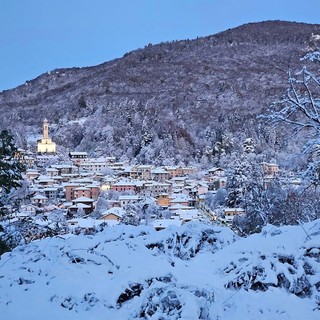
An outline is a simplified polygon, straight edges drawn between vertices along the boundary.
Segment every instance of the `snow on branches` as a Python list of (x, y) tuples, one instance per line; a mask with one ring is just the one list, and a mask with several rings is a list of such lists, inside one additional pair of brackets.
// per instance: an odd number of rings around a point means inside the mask
[[(298, 72), (293, 75), (291, 70), (288, 71), (288, 77), (289, 87), (284, 98), (274, 103), (271, 107), (271, 114), (266, 116), (267, 119), (274, 123), (284, 122), (290, 125), (297, 131), (304, 129), (312, 129), (315, 134), (320, 133), (320, 75), (310, 71), (306, 65)], [(300, 60), (310, 62), (318, 66), (320, 62), (320, 52), (314, 52), (306, 55)]]

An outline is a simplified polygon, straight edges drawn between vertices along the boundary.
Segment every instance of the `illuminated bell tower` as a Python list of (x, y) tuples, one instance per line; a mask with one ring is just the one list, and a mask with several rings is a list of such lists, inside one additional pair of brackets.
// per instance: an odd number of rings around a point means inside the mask
[(38, 140), (37, 147), (37, 152), (42, 154), (45, 153), (53, 154), (56, 153), (56, 145), (49, 137), (49, 127), (48, 120), (46, 119), (44, 119), (43, 124), (43, 135), (42, 139)]
[(43, 138), (45, 139), (49, 139), (49, 131), (48, 120), (46, 119), (44, 119), (43, 124)]

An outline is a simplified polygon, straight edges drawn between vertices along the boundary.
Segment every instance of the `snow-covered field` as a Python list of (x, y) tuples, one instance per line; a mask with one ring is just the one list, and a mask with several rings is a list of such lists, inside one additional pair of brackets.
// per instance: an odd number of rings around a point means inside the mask
[(122, 319), (269, 319), (320, 319), (320, 220), (302, 226), (282, 227), (266, 226), (262, 233), (239, 239), (230, 229), (198, 223), (190, 223), (180, 227), (171, 227), (158, 232), (147, 226), (136, 227), (120, 225), (115, 227), (108, 227), (93, 236), (85, 235), (49, 238), (32, 242), (0, 257), (0, 319), (28, 320), (41, 319), (51, 320), (64, 319)]

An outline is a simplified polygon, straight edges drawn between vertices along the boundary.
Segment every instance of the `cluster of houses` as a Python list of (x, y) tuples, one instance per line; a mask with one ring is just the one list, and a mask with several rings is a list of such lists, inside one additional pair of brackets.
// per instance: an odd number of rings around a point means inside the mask
[[(79, 225), (80, 220), (93, 213), (97, 213), (100, 222), (112, 222), (116, 223), (121, 220), (129, 205), (148, 200), (170, 213), (170, 219), (154, 219), (152, 222), (156, 229), (161, 229), (170, 224), (178, 225), (185, 222), (207, 218), (216, 219), (215, 213), (205, 206), (205, 197), (208, 192), (214, 192), (226, 184), (225, 171), (221, 168), (212, 168), (203, 175), (201, 179), (197, 179), (197, 167), (169, 166), (155, 167), (151, 165), (132, 164), (128, 161), (119, 161), (114, 157), (108, 157), (90, 158), (86, 152), (72, 151), (65, 160), (56, 155), (56, 147), (53, 141), (49, 138), (48, 129), (48, 123), (46, 119), (43, 124), (43, 137), (38, 141), (37, 153), (27, 152), (20, 149), (20, 157), (27, 167), (25, 178), (28, 182), (30, 198), (30, 203), (23, 204), (20, 209), (21, 214), (27, 214), (39, 212), (48, 212), (58, 209), (62, 209), (71, 225)], [(279, 169), (277, 164), (262, 163), (266, 175), (271, 177), (278, 173)], [(237, 214), (245, 213), (238, 208), (227, 208), (224, 217), (228, 222)], [(98, 207), (99, 198), (104, 198), (105, 209)], [(88, 220), (83, 224), (87, 225)]]
[[(182, 222), (190, 220), (190, 216), (199, 218), (200, 214), (197, 208), (199, 202), (203, 202), (210, 185), (213, 189), (213, 184), (209, 181), (198, 181), (194, 179), (190, 179), (190, 175), (196, 173), (196, 167), (165, 167), (155, 168), (150, 165), (131, 165), (126, 161), (117, 163), (114, 158), (109, 157), (101, 158), (89, 158), (85, 152), (70, 152), (68, 162), (50, 164), (46, 167), (38, 167), (34, 165), (26, 170), (25, 177), (29, 186), (29, 191), (32, 195), (30, 204), (37, 210), (50, 210), (54, 208), (65, 209), (70, 217), (77, 216), (80, 210), (85, 214), (89, 214), (95, 211), (97, 202), (102, 193), (106, 199), (108, 209), (101, 217), (107, 220), (120, 220), (127, 206), (151, 198), (155, 204), (164, 209), (171, 210), (173, 217), (177, 211), (179, 216), (186, 218)], [(54, 155), (41, 155), (41, 160), (47, 156), (47, 163), (54, 162)], [(223, 177), (219, 177), (220, 184), (224, 184)], [(34, 155), (36, 164), (38, 155)], [(103, 173), (107, 168), (108, 174)], [(187, 218), (186, 212), (191, 213)]]

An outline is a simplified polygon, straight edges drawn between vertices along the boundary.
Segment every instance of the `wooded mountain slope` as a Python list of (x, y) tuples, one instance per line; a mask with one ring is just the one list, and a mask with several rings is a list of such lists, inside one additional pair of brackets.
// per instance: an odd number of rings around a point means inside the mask
[(280, 148), (281, 134), (272, 131), (266, 126), (257, 122), (256, 115), (266, 111), (267, 107), (286, 92), (288, 67), (297, 70), (301, 65), (300, 58), (315, 46), (310, 40), (312, 34), (320, 34), (320, 25), (275, 21), (248, 24), (207, 37), (151, 45), (128, 53), (121, 58), (92, 67), (82, 68), (58, 69), (44, 74), (14, 89), (0, 92), (0, 128), (11, 128), (17, 135), (18, 142), (23, 146), (27, 138), (41, 133), (42, 119), (47, 118), (51, 124), (51, 136), (60, 147), (89, 151), (95, 155), (104, 154), (137, 158), (141, 161), (150, 161), (172, 163), (198, 161), (212, 161), (215, 154), (214, 146), (219, 142), (226, 151), (238, 150), (246, 137), (253, 137), (258, 146), (258, 151)]

